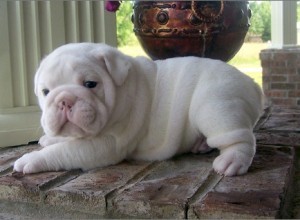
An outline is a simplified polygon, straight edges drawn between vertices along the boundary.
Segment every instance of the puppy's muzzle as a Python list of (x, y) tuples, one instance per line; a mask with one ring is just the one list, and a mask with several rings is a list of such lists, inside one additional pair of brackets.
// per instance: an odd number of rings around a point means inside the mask
[(58, 103), (59, 108), (63, 111), (72, 111), (72, 106), (73, 108), (74, 103), (73, 101), (67, 98), (66, 98), (62, 100)]

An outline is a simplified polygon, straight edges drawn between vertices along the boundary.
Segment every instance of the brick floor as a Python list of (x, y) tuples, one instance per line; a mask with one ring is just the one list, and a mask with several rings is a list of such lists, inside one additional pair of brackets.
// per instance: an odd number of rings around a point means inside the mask
[(59, 172), (50, 172), (28, 175), (23, 175), (19, 173), (12, 173), (13, 162), (24, 153), (37, 149), (38, 145), (33, 145), (1, 149), (0, 154), (0, 218), (83, 218), (198, 218), (300, 218), (300, 164), (299, 159), (300, 153), (300, 109), (282, 109), (278, 108), (268, 108), (256, 127), (257, 147), (257, 152), (248, 174), (236, 177), (224, 177), (217, 174), (212, 170), (212, 162), (218, 153), (217, 151), (202, 155), (187, 154), (176, 157), (170, 160), (159, 162), (124, 162), (117, 165), (85, 172), (78, 170)]

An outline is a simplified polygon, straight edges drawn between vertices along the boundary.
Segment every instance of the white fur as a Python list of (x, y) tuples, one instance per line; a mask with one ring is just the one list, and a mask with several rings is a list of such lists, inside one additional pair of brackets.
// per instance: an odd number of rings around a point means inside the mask
[[(213, 166), (218, 173), (230, 176), (246, 173), (252, 161), (255, 151), (255, 140), (252, 130), (262, 111), (262, 94), (260, 89), (251, 79), (234, 68), (220, 61), (194, 57), (176, 58), (159, 61), (152, 61), (143, 57), (133, 58), (124, 55), (117, 50), (104, 44), (82, 43), (78, 44), (68, 44), (57, 49), (42, 61), (35, 77), (35, 91), (39, 99), (40, 106), (43, 111), (41, 122), (46, 135), (41, 138), (40, 143), (44, 148), (39, 151), (27, 154), (15, 162), (14, 169), (19, 172), (30, 173), (51, 170), (73, 169), (80, 168), (84, 170), (114, 164), (126, 159), (149, 160), (163, 160), (184, 152), (206, 150), (206, 143), (200, 143), (193, 147), (197, 140), (207, 140), (207, 144), (212, 148), (219, 148), (221, 153), (215, 160)], [(98, 83), (95, 88), (87, 88), (82, 85), (87, 81), (94, 81)], [(46, 88), (51, 91), (45, 97), (42, 92)]]

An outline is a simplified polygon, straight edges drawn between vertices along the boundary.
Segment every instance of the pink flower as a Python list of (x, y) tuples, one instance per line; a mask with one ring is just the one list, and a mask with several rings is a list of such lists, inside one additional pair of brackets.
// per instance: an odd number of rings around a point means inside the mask
[(105, 9), (110, 12), (114, 12), (118, 10), (120, 6), (121, 2), (121, 1), (114, 0), (110, 1), (106, 0), (105, 3)]

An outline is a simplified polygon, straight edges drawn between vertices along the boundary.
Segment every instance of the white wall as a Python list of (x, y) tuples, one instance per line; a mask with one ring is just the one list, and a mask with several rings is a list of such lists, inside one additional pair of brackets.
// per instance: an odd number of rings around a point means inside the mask
[(66, 43), (87, 41), (92, 42), (104, 42), (116, 47), (116, 22), (114, 13), (109, 13), (104, 10), (104, 1), (20, 1), (0, 0), (0, 7), (0, 101), (0, 147), (26, 144), (30, 141), (38, 140), (42, 133), (39, 122), (40, 112), (34, 92), (34, 88), (33, 80), (35, 71), (41, 59), (55, 48)]
[(297, 1), (289, 0), (285, 0), (283, 1), (271, 1), (271, 37), (272, 47), (277, 48), (281, 48), (285, 46), (297, 45)]

